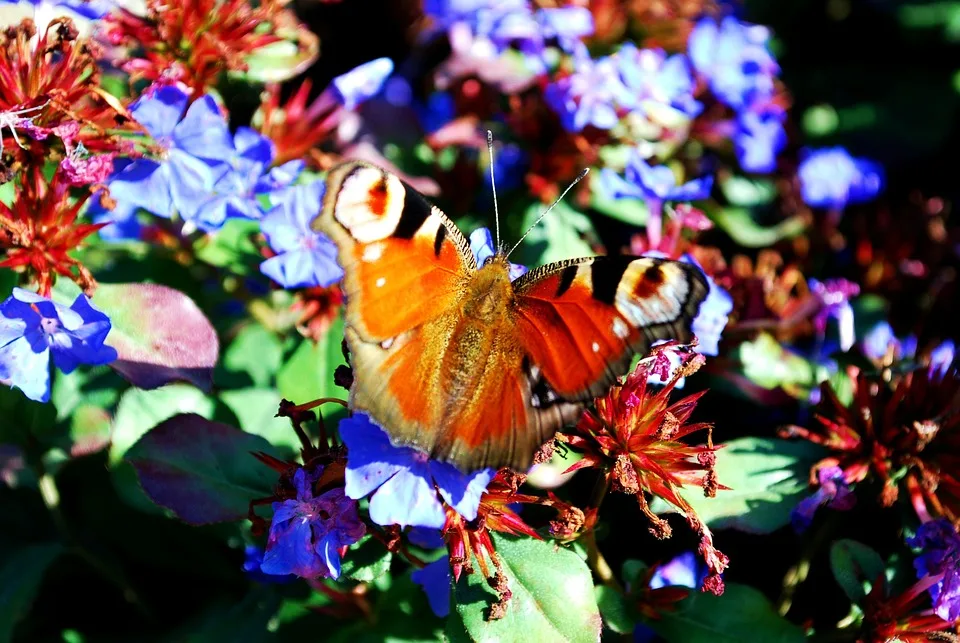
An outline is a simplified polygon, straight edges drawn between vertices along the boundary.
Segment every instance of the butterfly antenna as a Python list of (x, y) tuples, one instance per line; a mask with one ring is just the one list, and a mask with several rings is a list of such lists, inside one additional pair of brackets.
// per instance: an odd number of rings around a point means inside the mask
[(496, 234), (496, 246), (499, 251), (500, 247), (500, 235), (499, 216), (495, 182), (493, 139), (492, 130), (487, 130), (487, 144), (489, 156), (491, 186), (493, 195), (493, 202), (495, 214)]
[(506, 255), (508, 257), (520, 244), (528, 235), (543, 219), (564, 197), (568, 192), (588, 174), (590, 168), (585, 168), (563, 192), (536, 220), (527, 230), (510, 250)]

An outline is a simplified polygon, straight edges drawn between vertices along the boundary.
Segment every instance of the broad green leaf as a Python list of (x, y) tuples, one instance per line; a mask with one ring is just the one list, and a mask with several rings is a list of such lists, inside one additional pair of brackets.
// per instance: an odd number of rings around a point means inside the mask
[(298, 404), (324, 397), (346, 397), (346, 391), (334, 383), (334, 372), (339, 365), (346, 363), (342, 351), (343, 329), (343, 320), (339, 316), (317, 345), (310, 340), (304, 339), (280, 370), (277, 379), (278, 387), (282, 396), (286, 399)]
[(830, 563), (833, 574), (838, 583), (854, 604), (859, 604), (866, 595), (864, 583), (870, 584), (874, 582), (884, 574), (885, 568), (884, 562), (878, 553), (868, 546), (850, 539), (842, 539), (833, 543), (830, 550)]
[(240, 372), (247, 374), (255, 386), (262, 387), (270, 386), (282, 363), (283, 351), (281, 342), (277, 335), (259, 324), (253, 323), (247, 325), (238, 333), (224, 353), (223, 366), (226, 370)]
[(294, 21), (290, 26), (281, 25), (277, 29), (277, 34), (282, 40), (270, 43), (256, 49), (246, 56), (245, 61), (247, 67), (244, 71), (235, 73), (253, 81), (268, 83), (285, 81), (300, 75), (315, 62), (319, 54), (320, 43), (319, 38), (305, 27)]
[(261, 438), (224, 424), (210, 421), (196, 414), (180, 414), (166, 420), (149, 431), (127, 451), (126, 459), (134, 468), (143, 489), (155, 503), (171, 510), (183, 521), (196, 525), (241, 519), (247, 515), (250, 500), (270, 496), (277, 481), (277, 473), (251, 455), (260, 451), (278, 455), (271, 445)]
[(281, 597), (272, 586), (254, 586), (238, 603), (230, 604), (222, 600), (209, 607), (186, 625), (177, 629), (175, 634), (166, 639), (183, 643), (205, 643), (217, 641), (236, 643), (257, 643), (278, 640), (270, 630), (270, 622), (280, 609)]
[(0, 444), (7, 443), (25, 446), (32, 436), (49, 434), (56, 423), (57, 411), (53, 404), (36, 402), (27, 398), (20, 390), (0, 385)]
[(750, 586), (728, 583), (723, 595), (719, 597), (707, 592), (691, 592), (688, 597), (678, 602), (675, 610), (664, 612), (659, 620), (651, 620), (646, 623), (667, 641), (679, 643), (802, 643), (806, 640), (803, 630), (777, 614), (763, 594)]
[[(769, 438), (745, 437), (726, 442), (717, 453), (716, 471), (719, 482), (732, 489), (718, 491), (715, 498), (706, 498), (696, 489), (684, 490), (682, 495), (706, 523), (714, 528), (733, 528), (752, 533), (767, 534), (789, 524), (791, 511), (809, 492), (807, 482), (811, 466), (825, 454), (823, 448), (807, 441), (792, 441)], [(655, 512), (671, 511), (672, 507), (658, 498), (653, 507)]]
[(208, 418), (212, 417), (214, 410), (214, 401), (195, 388), (185, 384), (173, 384), (162, 388), (149, 391), (130, 389), (121, 397), (114, 420), (112, 442), (110, 453), (110, 463), (117, 464), (128, 449), (150, 429), (165, 420), (179, 413), (196, 413)]
[(45, 543), (6, 550), (6, 555), (0, 563), (0, 643), (5, 643), (11, 640), (15, 626), (28, 612), (42, 581), (47, 569), (63, 551), (63, 547), (58, 543)]
[(372, 582), (377, 578), (389, 572), (392, 556), (391, 552), (386, 549), (385, 545), (372, 536), (367, 536), (351, 546), (342, 560), (341, 571), (341, 577), (361, 582)]
[(815, 370), (813, 365), (806, 359), (786, 349), (768, 333), (760, 333), (754, 340), (742, 343), (737, 349), (739, 361), (742, 365), (743, 373), (748, 379), (764, 389), (782, 388), (795, 397), (801, 397), (816, 384)]
[(298, 453), (301, 446), (288, 418), (276, 417), (281, 398), (279, 392), (274, 389), (258, 388), (247, 388), (222, 392), (220, 398), (238, 418), (240, 428), (249, 433), (261, 436), (273, 445), (287, 449), (293, 453)]
[(636, 624), (637, 619), (623, 594), (616, 590), (606, 586), (600, 585), (595, 588), (597, 600), (604, 626), (617, 633), (624, 634), (632, 632)]
[(735, 206), (752, 207), (769, 204), (775, 198), (777, 193), (776, 186), (771, 179), (753, 179), (742, 176), (732, 175), (720, 183), (721, 189), (728, 202)]
[(259, 273), (259, 266), (264, 260), (253, 238), (260, 232), (260, 222), (248, 219), (233, 218), (227, 220), (222, 228), (215, 234), (202, 237), (195, 243), (196, 256), (199, 260), (214, 266), (224, 268), (233, 274), (242, 276)]
[(179, 291), (157, 284), (132, 284), (100, 284), (93, 300), (94, 305), (110, 317), (112, 324), (106, 343), (116, 349), (120, 357), (110, 365), (138, 388), (153, 389), (174, 381), (187, 381), (207, 391), (212, 385), (212, 372), (218, 358), (219, 346), (217, 334), (205, 315), (191, 299)]
[(70, 420), (70, 452), (72, 456), (80, 456), (95, 453), (106, 447), (110, 442), (112, 419), (109, 413), (104, 409), (98, 406), (87, 404), (82, 404), (74, 410)]
[(781, 240), (795, 237), (803, 233), (806, 228), (806, 223), (800, 217), (793, 217), (780, 222), (770, 227), (763, 227), (756, 222), (747, 208), (739, 207), (730, 207), (714, 210), (710, 213), (710, 217), (718, 227), (722, 229), (736, 242), (743, 246), (751, 248), (759, 248), (773, 245)]
[[(561, 260), (595, 255), (587, 240), (595, 236), (590, 218), (561, 201), (542, 221), (533, 228), (522, 244), (520, 250), (523, 263), (530, 266), (541, 265)], [(528, 207), (523, 218), (524, 231), (537, 220), (546, 207), (537, 203)]]
[(503, 618), (492, 621), (487, 620), (491, 604), (499, 599), (479, 572), (462, 576), (456, 587), (456, 613), (460, 625), (470, 640), (481, 642), (521, 641), (525, 643), (573, 641), (596, 642), (600, 637), (601, 621), (590, 572), (583, 560), (574, 553), (553, 543), (526, 538), (514, 539), (493, 534), (493, 540), (512, 594)]

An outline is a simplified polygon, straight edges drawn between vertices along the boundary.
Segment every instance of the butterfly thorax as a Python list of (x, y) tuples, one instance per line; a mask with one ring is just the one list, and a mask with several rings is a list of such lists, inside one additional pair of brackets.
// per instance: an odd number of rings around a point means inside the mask
[(509, 264), (505, 257), (498, 254), (493, 257), (471, 275), (466, 291), (466, 296), (464, 300), (464, 316), (477, 322), (491, 324), (503, 320), (509, 313), (514, 297), (514, 293), (509, 274)]

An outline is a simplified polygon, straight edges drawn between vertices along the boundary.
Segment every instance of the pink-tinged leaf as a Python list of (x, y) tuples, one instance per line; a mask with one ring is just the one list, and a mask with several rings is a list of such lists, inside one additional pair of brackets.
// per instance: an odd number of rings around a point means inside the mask
[(128, 451), (125, 459), (133, 466), (143, 489), (153, 502), (170, 510), (185, 522), (196, 525), (243, 519), (247, 514), (250, 500), (271, 496), (278, 474), (257, 460), (251, 453), (258, 452), (277, 453), (265, 439), (224, 424), (210, 421), (196, 414), (179, 414), (157, 425), (147, 433)]
[(92, 302), (111, 318), (112, 328), (105, 343), (117, 349), (119, 358), (110, 365), (135, 386), (144, 389), (153, 389), (175, 381), (187, 381), (208, 392), (212, 386), (212, 373), (218, 358), (219, 344), (215, 330), (198, 306), (188, 297), (175, 289), (155, 284), (100, 284)]

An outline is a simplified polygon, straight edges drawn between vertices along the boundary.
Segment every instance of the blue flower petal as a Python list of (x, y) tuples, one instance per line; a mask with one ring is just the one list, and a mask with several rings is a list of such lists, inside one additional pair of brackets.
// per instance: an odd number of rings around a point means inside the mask
[(421, 465), (399, 471), (379, 487), (370, 500), (369, 510), (371, 519), (376, 523), (385, 526), (390, 525), (431, 527), (439, 529), (443, 527), (445, 522), (445, 513), (427, 469)]
[(183, 91), (173, 86), (165, 86), (157, 89), (151, 94), (140, 98), (130, 109), (135, 120), (145, 127), (152, 137), (159, 141), (171, 137), (177, 124), (187, 105), (188, 97)]
[(393, 63), (391, 59), (383, 57), (366, 63), (346, 73), (333, 79), (332, 84), (345, 108), (349, 110), (353, 110), (366, 100), (376, 95), (380, 90), (383, 84), (393, 71)]
[(446, 556), (428, 564), (424, 567), (412, 572), (411, 577), (414, 582), (422, 587), (427, 596), (430, 607), (436, 616), (444, 618), (450, 614), (450, 600), (452, 577), (449, 559)]
[(348, 460), (345, 475), (345, 491), (348, 498), (359, 499), (365, 497), (411, 463), (410, 449), (396, 448), (390, 442), (385, 432), (365, 415), (359, 413), (340, 421), (339, 432), (342, 440), (348, 449)]
[(430, 463), (430, 471), (443, 499), (467, 520), (476, 519), (481, 497), (496, 472), (494, 469), (479, 470), (468, 475), (463, 473), (448, 463), (434, 461)]

